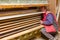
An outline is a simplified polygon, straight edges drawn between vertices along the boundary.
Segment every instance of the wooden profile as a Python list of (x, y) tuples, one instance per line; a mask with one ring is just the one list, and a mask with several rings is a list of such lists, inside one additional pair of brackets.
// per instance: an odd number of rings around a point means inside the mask
[(44, 6), (49, 5), (47, 4), (31, 4), (29, 5), (0, 5), (0, 8), (22, 8), (29, 7), (33, 7)]

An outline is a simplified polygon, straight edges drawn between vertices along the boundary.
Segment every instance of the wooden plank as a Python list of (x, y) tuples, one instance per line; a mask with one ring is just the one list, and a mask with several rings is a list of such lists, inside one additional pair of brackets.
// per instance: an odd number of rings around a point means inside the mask
[(42, 12), (35, 12), (35, 13), (23, 14), (25, 15), (22, 14), (10, 16), (0, 17), (0, 20), (9, 19), (10, 18), (21, 17), (25, 16), (34, 15), (44, 13)]
[[(0, 28), (3, 28), (3, 29), (0, 29), (0, 32), (7, 31), (13, 29), (19, 28), (23, 26), (28, 26), (39, 22), (38, 21), (33, 21), (33, 22), (31, 21), (30, 22), (28, 21), (27, 23), (25, 22), (25, 23), (23, 22), (23, 23), (21, 23), (19, 22), (19, 23), (15, 23), (15, 24), (9, 24), (9, 25), (2, 26)], [(34, 22), (36, 22), (34, 23)], [(4, 27), (6, 27), (4, 28)]]
[(0, 35), (1, 39), (7, 37), (18, 33), (21, 32), (28, 30), (37, 26), (39, 26), (39, 23), (35, 23), (37, 24), (33, 24), (31, 27), (31, 25), (26, 27), (20, 28), (16, 28), (16, 30), (13, 29), (13, 30), (7, 32), (6, 30), (5, 33), (0, 34), (1, 36)]
[[(39, 14), (38, 15), (27, 16), (27, 17), (24, 16), (24, 17), (21, 18), (21, 17), (15, 17), (15, 18), (12, 18), (13, 20), (10, 19), (6, 19), (7, 21), (4, 20), (3, 21), (2, 20), (0, 22), (2, 21), (2, 23), (0, 24), (1, 27), (0, 27), (1, 28), (0, 31), (1, 32), (0, 35), (2, 35), (2, 36), (0, 36), (1, 38), (4, 38), (14, 34), (13, 35), (16, 34), (17, 32), (20, 32), (22, 30), (21, 28), (27, 27), (26, 29), (28, 29), (29, 30), (28, 27), (34, 28), (35, 26), (39, 26), (41, 24), (39, 22), (40, 21), (40, 15)], [(18, 30), (18, 31), (14, 31), (14, 30)], [(14, 22), (13, 20), (15, 20)], [(8, 20), (10, 20), (8, 21)], [(18, 29), (19, 29), (19, 30)], [(11, 31), (12, 31), (12, 32)], [(14, 32), (13, 31), (14, 31)], [(10, 33), (9, 32), (10, 32)], [(5, 34), (6, 33), (6, 34)]]
[(43, 27), (43, 25), (40, 25), (40, 26), (27, 30), (16, 34), (12, 35), (11, 36), (0, 39), (0, 40), (4, 40), (13, 39), (14, 38), (22, 35), (33, 31), (39, 29)]
[(33, 16), (33, 18), (37, 17), (37, 16), (41, 18), (41, 15), (37, 14), (38, 15), (32, 15), (20, 17), (13, 18), (2, 20), (0, 20), (0, 23), (11, 22), (9, 21), (14, 21), (22, 19), (27, 19), (27, 18), (31, 19)]
[(9, 11), (3, 12), (5, 11), (0, 12), (0, 17), (5, 16), (17, 15), (20, 14), (26, 14), (34, 12), (38, 12), (37, 11), (36, 9), (32, 10), (24, 10), (20, 11), (22, 10), (13, 11)]
[(1, 9), (4, 8), (2, 9), (9, 8), (22, 8), (33, 7), (43, 6), (47, 6), (49, 4), (32, 4), (28, 5), (0, 5), (0, 9)]

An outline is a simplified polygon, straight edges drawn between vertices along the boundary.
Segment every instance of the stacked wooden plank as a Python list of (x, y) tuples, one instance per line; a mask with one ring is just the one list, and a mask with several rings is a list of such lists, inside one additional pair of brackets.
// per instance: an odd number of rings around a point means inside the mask
[[(17, 17), (5, 19), (3, 20), (1, 17), (0, 22), (0, 39), (2, 39), (6, 37), (8, 37), (15, 34), (28, 30), (34, 28), (38, 26), (40, 26), (40, 21), (39, 23), (41, 16), (40, 18), (40, 13), (35, 13), (37, 14), (24, 16), (20, 17)], [(23, 15), (24, 15), (24, 14), (23, 13)], [(2, 20), (1, 21), (1, 19), (2, 19)]]

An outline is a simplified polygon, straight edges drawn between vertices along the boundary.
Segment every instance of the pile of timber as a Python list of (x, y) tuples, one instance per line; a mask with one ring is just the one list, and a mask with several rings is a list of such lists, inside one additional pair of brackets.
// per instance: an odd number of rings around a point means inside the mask
[[(7, 39), (11, 39), (12, 38), (20, 36), (20, 35), (24, 34), (24, 31), (25, 31), (25, 33), (28, 33), (29, 31), (32, 31), (36, 29), (40, 29), (40, 27), (37, 26), (40, 26), (40, 22), (39, 22), (41, 18), (41, 15), (40, 15), (42, 12), (29, 13), (29, 14), (20, 14), (20, 15), (14, 15), (14, 16), (6, 16), (6, 17), (0, 17), (1, 19), (0, 19), (0, 38), (1, 40), (7, 40)], [(23, 32), (23, 33), (20, 33)], [(30, 30), (28, 31), (28, 30)], [(16, 34), (18, 34), (16, 35)], [(17, 35), (19, 35), (17, 36)], [(32, 28), (33, 28), (33, 29)], [(26, 31), (27, 30), (27, 31)]]

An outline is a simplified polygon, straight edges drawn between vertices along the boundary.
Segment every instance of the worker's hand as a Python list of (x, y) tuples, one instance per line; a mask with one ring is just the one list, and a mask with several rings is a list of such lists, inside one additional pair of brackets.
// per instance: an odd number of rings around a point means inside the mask
[(44, 21), (40, 20), (40, 23), (43, 24), (43, 22)]

